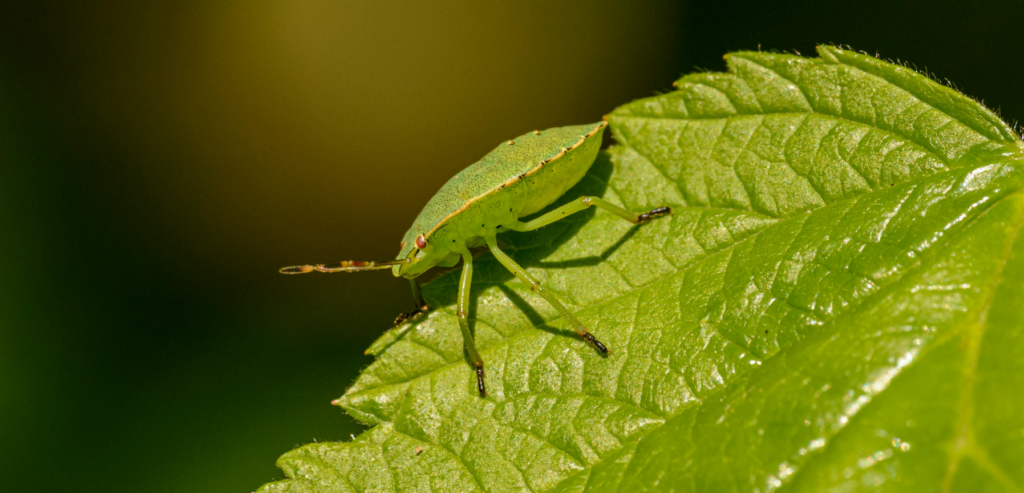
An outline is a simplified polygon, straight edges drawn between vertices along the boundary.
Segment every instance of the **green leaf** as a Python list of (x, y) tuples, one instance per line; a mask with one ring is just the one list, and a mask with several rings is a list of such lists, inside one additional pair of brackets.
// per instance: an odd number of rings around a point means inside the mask
[(676, 81), (677, 91), (623, 105), (608, 116), (617, 145), (602, 154), (587, 177), (562, 200), (593, 193), (637, 211), (670, 204), (674, 215), (635, 228), (608, 213), (588, 211), (534, 233), (502, 235), (515, 259), (563, 298), (612, 353), (604, 358), (573, 335), (550, 307), (485, 254), (477, 262), (471, 319), (487, 368), (489, 398), (478, 398), (453, 311), (458, 272), (445, 274), (427, 286), (424, 294), (437, 310), (424, 320), (388, 331), (370, 350), (378, 356), (340, 400), (341, 407), (372, 428), (351, 442), (310, 444), (285, 454), (278, 463), (291, 479), (265, 486), (264, 492), (383, 491), (775, 491), (869, 490), (1018, 491), (1024, 489), (1024, 223), (1024, 152), (1015, 133), (982, 105), (911, 70), (837, 48), (821, 47), (818, 59), (744, 51), (727, 56), (729, 72), (693, 74)]

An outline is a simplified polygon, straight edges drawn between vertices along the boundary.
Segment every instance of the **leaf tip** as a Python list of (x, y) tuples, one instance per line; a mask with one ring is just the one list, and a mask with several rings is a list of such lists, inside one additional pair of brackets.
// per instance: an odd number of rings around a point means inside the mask
[(836, 45), (825, 44), (815, 47), (819, 57), (820, 58), (827, 63), (831, 64), (835, 64), (839, 63), (838, 54), (840, 54), (844, 51), (842, 47)]

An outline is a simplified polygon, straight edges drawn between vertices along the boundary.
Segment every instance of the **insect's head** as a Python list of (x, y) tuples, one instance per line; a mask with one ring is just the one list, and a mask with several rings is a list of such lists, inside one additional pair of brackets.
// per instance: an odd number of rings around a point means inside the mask
[(393, 266), (392, 271), (396, 277), (405, 277), (411, 279), (417, 277), (437, 264), (440, 259), (430, 241), (422, 234), (414, 235), (408, 234), (406, 239), (401, 243), (401, 250), (396, 260), (398, 263)]

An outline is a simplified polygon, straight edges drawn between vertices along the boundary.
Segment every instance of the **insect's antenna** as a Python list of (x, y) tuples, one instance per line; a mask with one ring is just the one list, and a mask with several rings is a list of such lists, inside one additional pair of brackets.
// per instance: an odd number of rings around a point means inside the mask
[(394, 265), (411, 263), (411, 259), (403, 259), (383, 262), (365, 261), (341, 261), (334, 264), (301, 265), (284, 267), (278, 270), (283, 274), (302, 274), (312, 272), (332, 273), (341, 272), (357, 272), (361, 271), (389, 269)]

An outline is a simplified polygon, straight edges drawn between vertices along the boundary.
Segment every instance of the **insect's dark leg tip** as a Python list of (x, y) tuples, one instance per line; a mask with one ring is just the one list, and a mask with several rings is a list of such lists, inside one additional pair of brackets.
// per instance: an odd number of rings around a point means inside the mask
[(408, 321), (412, 321), (417, 319), (421, 317), (429, 308), (426, 304), (409, 312), (403, 313), (398, 316), (394, 321), (394, 325), (397, 326)]
[(602, 353), (607, 354), (609, 352), (606, 346), (594, 337), (591, 333), (588, 332), (582, 335), (584, 340), (591, 344)]
[(477, 381), (479, 393), (481, 398), (486, 398), (486, 390), (484, 382), (484, 370), (482, 365), (476, 367), (476, 371)]

